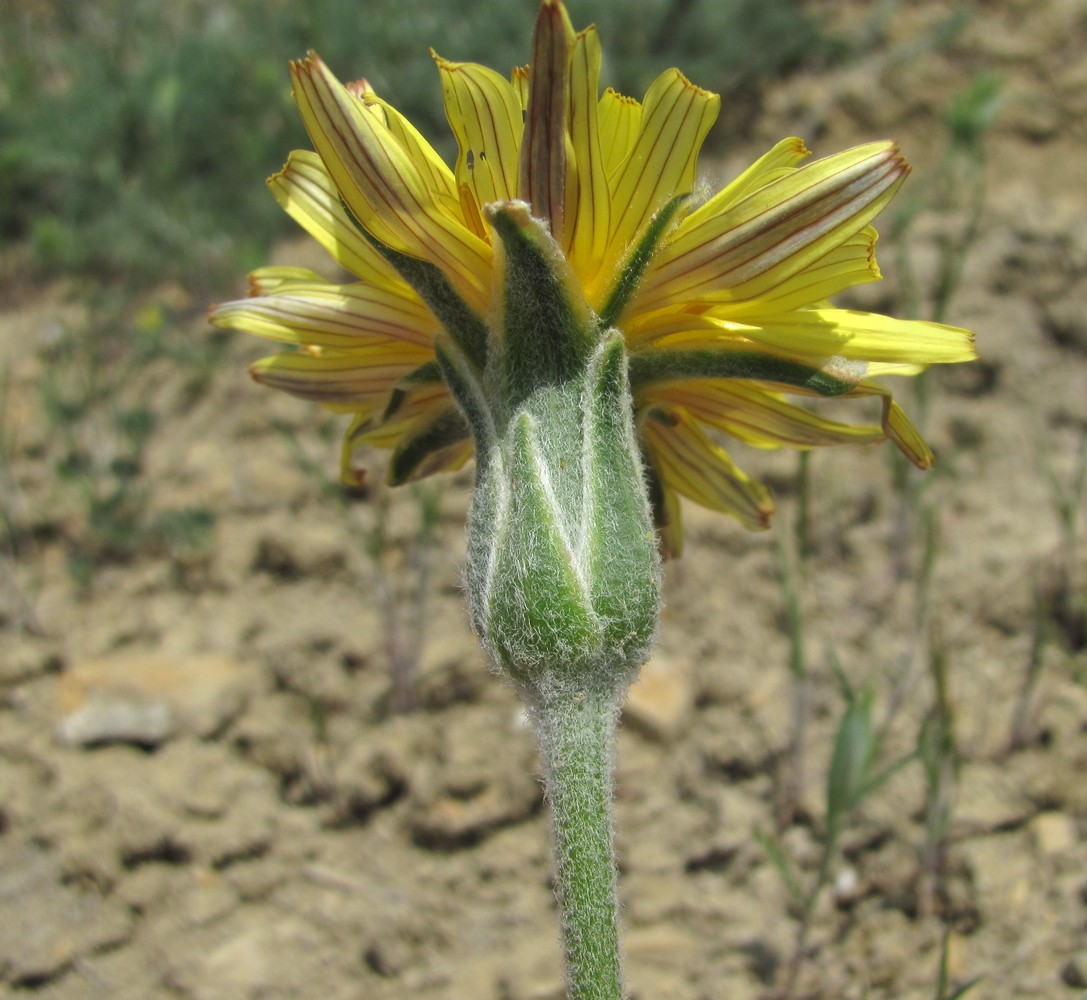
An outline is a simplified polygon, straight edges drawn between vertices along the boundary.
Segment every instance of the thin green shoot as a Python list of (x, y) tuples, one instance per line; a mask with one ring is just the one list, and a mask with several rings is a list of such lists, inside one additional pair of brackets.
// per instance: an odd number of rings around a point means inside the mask
[(870, 684), (858, 693), (848, 681), (835, 655), (830, 653), (831, 667), (839, 678), (839, 687), (845, 703), (838, 727), (826, 781), (824, 828), (816, 871), (805, 888), (779, 845), (763, 834), (757, 837), (773, 867), (779, 872), (799, 914), (792, 949), (784, 968), (781, 985), (775, 993), (776, 1000), (790, 1000), (795, 994), (819, 900), (831, 882), (831, 868), (838, 853), (841, 836), (851, 818), (870, 796), (875, 793), (896, 773), (914, 758), (912, 752), (881, 766), (879, 761), (881, 741), (873, 721), (874, 691)]

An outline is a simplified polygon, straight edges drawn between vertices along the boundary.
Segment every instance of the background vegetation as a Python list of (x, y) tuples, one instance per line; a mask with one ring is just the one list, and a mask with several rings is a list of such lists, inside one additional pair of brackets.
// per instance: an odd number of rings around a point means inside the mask
[[(0, 240), (23, 244), (35, 266), (47, 272), (84, 272), (137, 284), (178, 276), (193, 288), (213, 288), (228, 275), (264, 259), (269, 242), (289, 227), (259, 181), (280, 166), (291, 148), (308, 145), (290, 97), (286, 62), (313, 47), (346, 80), (363, 75), (415, 121), (440, 148), (449, 141), (427, 45), (451, 59), (481, 61), (501, 69), (525, 62), (535, 7), (533, 0), (505, 3), (469, 0), (453, 7), (428, 0), (245, 0), (189, 0), (164, 5), (154, 0), (39, 0), (0, 6)], [(735, 116), (748, 117), (757, 109), (760, 85), (806, 56), (820, 58), (835, 47), (796, 3), (743, 0), (725, 4), (702, 0), (623, 0), (605, 5), (571, 0), (571, 15), (577, 25), (596, 19), (609, 41), (607, 82), (639, 97), (658, 70), (679, 63), (699, 84), (728, 92)]]

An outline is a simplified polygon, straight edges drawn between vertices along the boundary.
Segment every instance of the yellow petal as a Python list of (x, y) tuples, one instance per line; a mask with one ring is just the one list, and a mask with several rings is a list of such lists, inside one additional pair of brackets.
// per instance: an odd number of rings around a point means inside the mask
[(650, 458), (664, 485), (671, 488), (706, 507), (733, 515), (752, 530), (767, 529), (774, 507), (767, 488), (737, 468), (725, 451), (711, 441), (683, 409), (654, 406), (644, 411), (639, 422), (639, 428)]
[(492, 70), (475, 64), (448, 62), (432, 52), (440, 72), (446, 115), (459, 146), (456, 168), (457, 187), (467, 186), (474, 193), (477, 206), (515, 198), (517, 193), (518, 159), (523, 123), (519, 95), (510, 82)]
[(522, 66), (520, 67), (514, 67), (511, 72), (511, 83), (518, 97), (522, 113), (521, 117), (523, 123), (528, 106), (528, 92), (530, 73), (530, 66)]
[(474, 444), (471, 438), (467, 437), (427, 454), (425, 459), (413, 467), (411, 476), (402, 482), (415, 482), (435, 474), (453, 472), (463, 467), (474, 456)]
[(468, 184), (462, 184), (459, 190), (460, 200), (460, 208), (467, 227), (479, 237), (489, 240), (488, 230), (481, 214), (480, 206), (476, 194)]
[(619, 94), (611, 88), (607, 88), (599, 100), (598, 118), (604, 169), (609, 179), (613, 178), (631, 152), (639, 134), (642, 110), (640, 104), (636, 99)]
[(749, 297), (738, 297), (751, 289), (740, 288), (735, 291), (737, 298), (714, 303), (705, 312), (717, 318), (742, 321), (766, 314), (780, 314), (822, 302), (853, 286), (880, 280), (881, 276), (875, 257), (876, 231), (868, 225), (854, 236), (796, 274), (782, 277), (780, 283)]
[(685, 350), (761, 346), (775, 354), (791, 357), (822, 368), (828, 359), (840, 358), (847, 367), (866, 362), (914, 366), (975, 360), (974, 336), (969, 330), (932, 322), (900, 320), (878, 314), (844, 309), (798, 309), (778, 315), (758, 316), (758, 323), (721, 320), (708, 313), (697, 315), (661, 312), (636, 318), (630, 325), (629, 342), (642, 348), (650, 342), (653, 350), (681, 349)]
[(883, 440), (885, 436), (881, 427), (872, 425), (851, 425), (825, 419), (787, 400), (779, 393), (735, 380), (687, 379), (653, 384), (645, 395), (645, 404), (657, 401), (680, 407), (703, 423), (723, 431), (753, 446), (763, 448), (792, 447), (801, 449), (840, 444), (853, 444)]
[(286, 352), (259, 360), (250, 367), (250, 374), (258, 382), (308, 400), (320, 403), (338, 412), (370, 411), (383, 404), (394, 385), (418, 366), (417, 358), (402, 360), (383, 347), (361, 348), (335, 355)]
[(865, 366), (865, 378), (874, 378), (887, 375), (906, 376), (915, 376), (927, 370), (927, 365), (916, 364), (881, 362), (868, 362)]
[(585, 281), (597, 272), (605, 250), (609, 231), (610, 194), (603, 156), (598, 118), (598, 83), (601, 60), (600, 42), (594, 26), (577, 35), (571, 54), (568, 126), (577, 181), (564, 210), (568, 254), (574, 271)]
[(267, 180), (269, 187), (280, 206), (343, 267), (356, 275), (389, 283), (403, 284), (395, 272), (359, 231), (343, 208), (338, 191), (318, 155), (314, 151), (292, 151), (285, 167)]
[(693, 85), (676, 68), (661, 74), (648, 90), (642, 110), (639, 133), (614, 182), (609, 253), (620, 256), (659, 209), (678, 194), (688, 193), (693, 189), (697, 157), (702, 141), (719, 113), (720, 101), (718, 96)]
[(661, 249), (652, 272), (647, 275), (633, 307), (651, 310), (666, 301), (698, 299), (709, 300), (748, 298), (762, 293), (815, 262), (866, 226), (891, 198), (909, 171), (894, 143), (873, 143), (803, 166), (757, 189), (726, 210), (683, 222), (670, 243)]
[(724, 188), (688, 216), (685, 226), (692, 227), (727, 210), (754, 191), (795, 170), (802, 161), (811, 155), (802, 140), (795, 136), (782, 140)]
[(890, 391), (882, 387), (866, 381), (862, 383), (848, 394), (852, 396), (879, 396), (883, 405), (881, 424), (887, 436), (911, 462), (921, 470), (929, 470), (934, 463), (935, 457), (931, 449), (919, 431), (902, 408), (895, 402)]
[(886, 408), (883, 423), (887, 435), (907, 458), (922, 470), (930, 469), (936, 460), (934, 454), (918, 430), (901, 407), (891, 398)]
[(255, 269), (248, 275), (249, 295), (254, 296), (269, 294), (289, 283), (304, 282), (324, 283), (325, 279), (314, 271), (306, 268), (282, 265), (272, 265)]
[(440, 327), (433, 315), (412, 293), (402, 294), (395, 290), (368, 283), (337, 285), (324, 282), (293, 281), (283, 283), (271, 294), (220, 304), (211, 311), (209, 318), (214, 325), (244, 330), (252, 334), (283, 342), (337, 349), (353, 348), (365, 343), (384, 342), (403, 345), (408, 354), (418, 355), (420, 364), (433, 354), (433, 337)]
[(290, 64), (295, 96), (308, 132), (335, 185), (356, 218), (376, 239), (399, 251), (433, 263), (440, 267), (466, 302), (480, 313), (486, 310), (489, 300), (491, 248), (440, 204), (412, 155), (406, 152), (380, 116), (363, 109), (358, 98), (349, 93), (314, 53), (306, 59)]
[(880, 362), (917, 365), (964, 362), (977, 359), (973, 333), (969, 330), (932, 322), (903, 320), (867, 312), (829, 308), (795, 311), (775, 317), (763, 317), (758, 328), (744, 327), (743, 335), (749, 339), (785, 353), (818, 357), (838, 356), (851, 361)]
[(684, 534), (681, 503), (677, 493), (660, 480), (658, 472), (650, 466), (647, 472), (650, 483), (654, 524), (658, 534), (658, 545), (663, 559), (681, 557), (684, 546)]
[(428, 423), (451, 406), (453, 401), (445, 382), (434, 382), (411, 387), (403, 392), (395, 408), (376, 417), (364, 427), (359, 427), (354, 440), (383, 448), (391, 448), (415, 427)]
[(406, 117), (369, 89), (361, 96), (362, 106), (371, 113), (376, 114), (412, 161), (434, 195), (438, 203), (456, 217), (458, 205), (457, 184), (452, 172), (444, 161)]

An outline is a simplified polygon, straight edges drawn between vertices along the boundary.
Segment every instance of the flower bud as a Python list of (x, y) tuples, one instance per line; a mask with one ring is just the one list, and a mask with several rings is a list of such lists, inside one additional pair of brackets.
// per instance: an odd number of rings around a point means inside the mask
[(485, 371), (480, 373), (448, 347), (439, 352), (444, 374), (474, 431), (479, 469), (469, 524), (467, 591), (474, 627), (498, 666), (523, 685), (540, 692), (559, 682), (618, 693), (647, 656), (658, 624), (660, 586), (657, 547), (634, 427), (624, 339), (617, 330), (604, 330), (566, 271), (568, 266), (549, 232), (518, 203), (491, 207), (490, 218), (503, 250), (499, 304)]

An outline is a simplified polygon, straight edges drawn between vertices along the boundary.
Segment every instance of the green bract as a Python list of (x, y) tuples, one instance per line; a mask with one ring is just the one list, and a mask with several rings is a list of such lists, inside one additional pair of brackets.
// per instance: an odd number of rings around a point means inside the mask
[(448, 382), (472, 429), (477, 457), (477, 482), (469, 523), (467, 587), (473, 626), (498, 665), (518, 682), (541, 694), (556, 682), (618, 692), (649, 654), (659, 611), (658, 554), (634, 429), (624, 339), (617, 330), (602, 330), (553, 238), (522, 202), (493, 205), (488, 214), (502, 249), (500, 299), (484, 370), (480, 372), (449, 342), (438, 354)]

